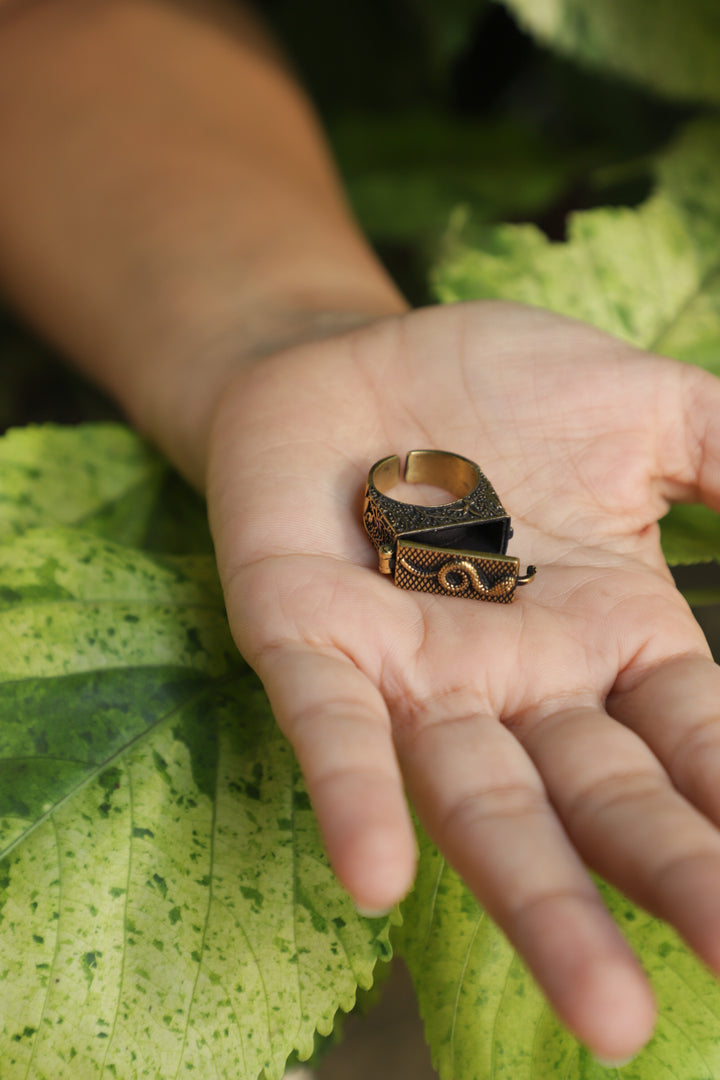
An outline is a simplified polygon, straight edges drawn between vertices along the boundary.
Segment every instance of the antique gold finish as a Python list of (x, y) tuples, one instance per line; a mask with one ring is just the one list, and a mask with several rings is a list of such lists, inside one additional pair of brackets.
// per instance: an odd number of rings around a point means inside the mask
[(384, 546), (378, 549), (379, 561), (379, 571), (384, 574), (388, 575), (392, 574), (392, 569), (393, 549), (389, 546)]
[(513, 599), (516, 586), (527, 584), (535, 575), (535, 567), (529, 566), (525, 575), (520, 575), (519, 558), (505, 554), (512, 533), (511, 523), (493, 487), (475, 463), (459, 455), (437, 450), (416, 450), (408, 453), (402, 477), (406, 482), (429, 484), (449, 491), (456, 496), (455, 501), (437, 506), (422, 506), (393, 500), (386, 493), (401, 480), (401, 462), (396, 454), (382, 459), (371, 468), (366, 489), (363, 516), (364, 526), (379, 555), (379, 572), (391, 575), (397, 587), (435, 594), (478, 599), (507, 604)]

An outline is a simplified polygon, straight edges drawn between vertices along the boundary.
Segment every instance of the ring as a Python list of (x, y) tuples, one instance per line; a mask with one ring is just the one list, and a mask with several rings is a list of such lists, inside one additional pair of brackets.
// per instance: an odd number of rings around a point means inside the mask
[(454, 502), (431, 506), (409, 504), (391, 498), (385, 493), (400, 481), (401, 462), (397, 454), (386, 457), (373, 464), (368, 476), (363, 512), (363, 525), (378, 554), (380, 572), (391, 576), (396, 586), (428, 593), (504, 603), (512, 602), (517, 585), (525, 585), (534, 578), (537, 569), (531, 565), (521, 576), (519, 558), (505, 554), (513, 532), (510, 520), (492, 485), (475, 463), (457, 454), (435, 450), (412, 450), (407, 455), (403, 476), (405, 482), (429, 484), (449, 491), (457, 497)]

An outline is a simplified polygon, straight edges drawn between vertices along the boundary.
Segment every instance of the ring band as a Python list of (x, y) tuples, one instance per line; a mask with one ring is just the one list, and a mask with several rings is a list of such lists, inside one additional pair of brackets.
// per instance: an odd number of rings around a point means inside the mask
[(391, 576), (396, 586), (432, 594), (447, 595), (503, 603), (511, 603), (517, 585), (527, 584), (535, 575), (535, 567), (529, 565), (525, 575), (520, 575), (519, 558), (505, 554), (513, 532), (510, 520), (492, 485), (474, 462), (457, 454), (434, 450), (412, 450), (407, 455), (403, 476), (405, 482), (429, 484), (449, 491), (457, 497), (454, 502), (433, 506), (415, 505), (392, 499), (386, 493), (401, 479), (401, 464), (398, 455), (390, 455), (375, 463), (370, 470), (365, 494), (363, 521), (366, 532), (378, 552), (380, 572)]

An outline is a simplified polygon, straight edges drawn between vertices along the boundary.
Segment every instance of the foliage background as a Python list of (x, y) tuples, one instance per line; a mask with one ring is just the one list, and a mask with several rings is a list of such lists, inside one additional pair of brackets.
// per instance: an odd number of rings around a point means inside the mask
[[(0, 1006), (2, 1080), (200, 1075), (273, 1080), (293, 1053), (305, 1058), (373, 977), (376, 961), (390, 956), (390, 920), (361, 920), (331, 881), (292, 755), (273, 728), (264, 697), (229, 645), (201, 506), (152, 451), (120, 426), (28, 429), (0, 442)], [(564, 58), (536, 46), (501, 5), (480, 0), (351, 0), (331, 6), (323, 0), (267, 0), (265, 8), (322, 110), (353, 205), (382, 257), (414, 303), (498, 294), (543, 303), (598, 321), (617, 312), (613, 288), (631, 296), (624, 320), (611, 328), (647, 346), (648, 319), (670, 336), (668, 352), (716, 366), (719, 340), (720, 202), (713, 181), (720, 167), (718, 126), (703, 115), (720, 96), (714, 63), (720, 36), (712, 0), (650, 5), (649, 0), (506, 0), (522, 23), (555, 45)], [(607, 1075), (556, 1023), (512, 952), (432, 846), (421, 836), (421, 874), (391, 937), (413, 974), (436, 1066), (444, 1080), (536, 1080)], [(653, 976), (665, 1017), (651, 1046), (623, 1075), (638, 1080), (720, 1078), (720, 997), (716, 985), (669, 932), (607, 889), (607, 901)], [(0, 425), (5, 428), (47, 421), (68, 425), (117, 419), (113, 406), (75, 376), (7, 310), (0, 321)], [(703, 562), (720, 554), (717, 520), (690, 507), (665, 530), (668, 549), (679, 562)], [(663, 257), (664, 309), (644, 290), (648, 253), (635, 238), (639, 224)], [(568, 266), (589, 243), (602, 273), (572, 296), (563, 285)], [(720, 581), (704, 564), (692, 583), (696, 601), (713, 601)]]

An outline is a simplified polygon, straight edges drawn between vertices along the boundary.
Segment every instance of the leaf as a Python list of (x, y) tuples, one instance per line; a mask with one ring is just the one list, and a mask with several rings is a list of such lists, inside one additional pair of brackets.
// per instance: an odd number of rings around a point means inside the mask
[[(689, 605), (694, 609), (700, 609), (705, 607), (720, 608), (720, 587), (706, 587), (682, 589), (683, 593)], [(710, 636), (707, 632), (705, 636)]]
[(292, 1050), (304, 1058), (312, 1052), (315, 1032), (329, 1033), (337, 1010), (352, 1008), (357, 986), (370, 987), (377, 958), (389, 958), (389, 919), (363, 920), (335, 880), (323, 854), (310, 804), (290, 748), (276, 728), (262, 690), (239, 659), (230, 638), (214, 573), (198, 569), (203, 560), (165, 560), (76, 529), (32, 529), (0, 546), (0, 853), (0, 1057), (3, 1080), (83, 1080), (103, 1076), (133, 1080), (194, 1074), (238, 1080), (277, 1080)]
[[(434, 273), (438, 298), (447, 301), (500, 296), (545, 307), (589, 322), (644, 348), (658, 348), (665, 338), (682, 336), (684, 352), (697, 347), (697, 333), (705, 342), (713, 320), (720, 256), (716, 239), (720, 225), (720, 195), (713, 176), (720, 163), (720, 124), (712, 120), (693, 124), (658, 163), (656, 192), (638, 209), (611, 207), (573, 214), (569, 220), (567, 243), (551, 243), (535, 225), (504, 225), (475, 231), (465, 216), (456, 221), (445, 256)], [(698, 330), (694, 307), (703, 304), (707, 320)]]
[[(444, 302), (491, 297), (509, 299), (544, 307), (591, 323), (638, 346), (702, 366), (720, 375), (720, 191), (716, 178), (720, 171), (720, 124), (713, 119), (692, 124), (657, 164), (657, 190), (639, 209), (605, 208), (573, 215), (569, 223), (567, 243), (552, 243), (532, 224), (476, 229), (465, 215), (457, 216), (444, 258), (435, 271), (435, 291)], [(717, 516), (702, 507), (687, 513), (676, 509), (667, 521), (669, 561), (720, 560), (720, 529)]]
[(720, 562), (720, 515), (713, 514), (703, 506), (676, 504), (662, 521), (662, 544), (665, 557), (670, 565), (687, 565), (706, 562), (711, 559)]
[(171, 469), (162, 458), (127, 427), (112, 422), (69, 427), (47, 425), (10, 430), (0, 441), (0, 469), (3, 477), (0, 492), (0, 542), (29, 528), (53, 524), (78, 526), (119, 542), (169, 553), (209, 553), (212, 549), (203, 503)]
[(720, 70), (717, 59), (720, 42), (720, 12), (714, 0), (686, 0), (682, 5), (669, 0), (658, 3), (651, 0), (559, 0), (503, 0), (524, 28), (559, 51), (605, 71), (633, 79), (666, 96), (717, 103), (720, 99)]
[(651, 977), (662, 1007), (656, 1033), (647, 1048), (620, 1072), (602, 1067), (561, 1027), (509, 944), (427, 838), (420, 837), (420, 866), (415, 888), (402, 906), (404, 925), (394, 936), (395, 949), (403, 956), (412, 974), (434, 1064), (443, 1080), (602, 1080), (614, 1076), (635, 1080), (711, 1080), (720, 1076), (720, 994), (715, 979), (664, 924), (654, 920), (605, 885), (600, 885), (605, 901)]
[(440, 112), (409, 110), (388, 115), (349, 115), (334, 123), (330, 132), (349, 196), (364, 228), (379, 242), (402, 242), (435, 239), (446, 229), (452, 210), (460, 203), (472, 204), (474, 216), (489, 220), (536, 214), (559, 197), (603, 153), (601, 148), (571, 150), (550, 145), (532, 126), (508, 119), (490, 123), (464, 120)]

